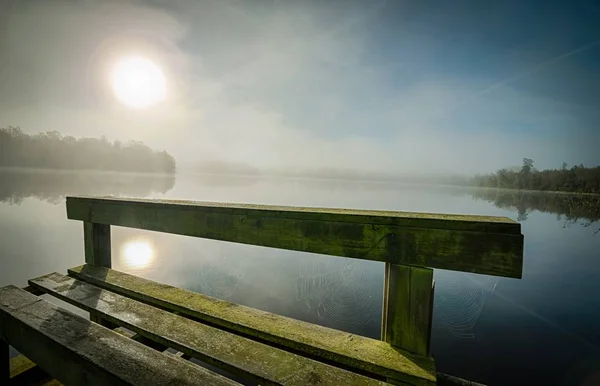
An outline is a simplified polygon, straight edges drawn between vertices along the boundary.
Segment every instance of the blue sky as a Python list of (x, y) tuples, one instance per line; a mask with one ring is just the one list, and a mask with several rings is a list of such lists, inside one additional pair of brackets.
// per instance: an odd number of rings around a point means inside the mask
[[(55, 130), (76, 135), (103, 135), (116, 139), (136, 139), (172, 152), (181, 162), (189, 164), (210, 159), (243, 162), (263, 167), (343, 167), (356, 169), (419, 172), (480, 172), (519, 164), (523, 157), (534, 158), (540, 167), (560, 167), (562, 162), (600, 165), (600, 76), (600, 6), (593, 1), (306, 1), (186, 1), (74, 2), (69, 1), (20, 1), (0, 19), (5, 32), (0, 44), (6, 54), (0, 72), (0, 125), (19, 125), (26, 131)], [(105, 73), (110, 61), (133, 52), (148, 56), (162, 66), (170, 84), (170, 99), (149, 111), (129, 111), (116, 103), (107, 87)]]

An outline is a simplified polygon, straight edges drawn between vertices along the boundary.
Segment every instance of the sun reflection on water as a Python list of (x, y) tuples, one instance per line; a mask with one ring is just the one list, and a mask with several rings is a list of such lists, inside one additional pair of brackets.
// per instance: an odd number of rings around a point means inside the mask
[(153, 245), (150, 241), (137, 239), (126, 242), (121, 248), (121, 260), (124, 266), (128, 268), (135, 269), (148, 268), (154, 260), (155, 256)]

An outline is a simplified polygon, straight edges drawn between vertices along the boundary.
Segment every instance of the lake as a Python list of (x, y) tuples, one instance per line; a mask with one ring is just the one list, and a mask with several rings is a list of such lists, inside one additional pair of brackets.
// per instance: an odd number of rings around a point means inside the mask
[[(12, 284), (25, 286), (28, 279), (55, 271), (65, 273), (68, 268), (83, 264), (83, 227), (81, 222), (66, 220), (65, 195), (85, 194), (325, 207), (332, 207), (507, 216), (520, 222), (525, 239), (523, 278), (519, 280), (439, 270), (435, 270), (436, 291), (432, 333), (432, 351), (439, 371), (491, 385), (565, 385), (600, 384), (600, 197), (563, 194), (531, 193), (451, 187), (381, 183), (182, 174), (175, 177), (110, 173), (81, 173), (5, 170), (0, 175), (0, 285)], [(116, 227), (112, 227), (113, 268), (230, 301), (374, 338), (379, 338), (382, 305), (383, 263), (371, 262), (227, 243)]]

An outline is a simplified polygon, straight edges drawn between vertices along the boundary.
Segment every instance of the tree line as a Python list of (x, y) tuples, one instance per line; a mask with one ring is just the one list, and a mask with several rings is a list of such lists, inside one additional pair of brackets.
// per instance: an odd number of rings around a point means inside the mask
[(52, 131), (35, 134), (24, 134), (19, 127), (0, 128), (0, 167), (19, 167), (61, 169), (95, 170), (163, 173), (173, 174), (176, 169), (175, 159), (165, 151), (156, 151), (141, 142), (135, 141), (124, 143), (117, 141), (109, 141), (106, 137), (96, 138), (77, 138), (70, 136), (62, 136), (58, 131)]
[(519, 170), (501, 169), (494, 173), (480, 175), (476, 175), (472, 180), (470, 184), (481, 187), (487, 187), (528, 190), (557, 191), (584, 193), (596, 193), (600, 194), (600, 166), (594, 167), (586, 167), (582, 164), (570, 167), (564, 162), (561, 169), (537, 170), (534, 166), (534, 160), (524, 157), (522, 166)]

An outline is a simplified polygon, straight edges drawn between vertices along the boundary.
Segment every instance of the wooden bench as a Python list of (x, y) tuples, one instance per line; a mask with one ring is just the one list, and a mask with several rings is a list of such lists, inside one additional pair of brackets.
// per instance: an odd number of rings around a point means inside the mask
[[(142, 347), (164, 356), (160, 351), (176, 349), (180, 354), (174, 360), (185, 362), (183, 358), (195, 358), (235, 379), (265, 384), (303, 385), (307, 384), (332, 385), (406, 384), (423, 385), (436, 383), (435, 363), (429, 352), (434, 288), (432, 267), (516, 278), (520, 278), (522, 269), (523, 241), (519, 224), (506, 218), (474, 216), (262, 206), (254, 205), (82, 197), (67, 197), (67, 218), (84, 222), (85, 265), (69, 269), (67, 275), (53, 273), (29, 281), (30, 290), (49, 294), (89, 312), (94, 328), (91, 336), (99, 332), (115, 335), (110, 329), (125, 328), (136, 334), (128, 342), (135, 347)], [(384, 303), (381, 340), (363, 337), (239, 305), (141, 278), (111, 269), (110, 225), (129, 227), (246, 244), (385, 262)], [(14, 346), (46, 370), (47, 364), (30, 354), (36, 348)], [(2, 337), (11, 344), (10, 334), (2, 331)], [(226, 379), (204, 369), (205, 375)]]
[[(148, 385), (153, 384), (176, 385), (196, 385), (201, 383), (219, 385), (235, 385), (233, 381), (198, 366), (193, 366), (183, 360), (167, 356), (86, 319), (58, 307), (40, 298), (14, 286), (7, 286), (0, 289), (0, 341), (4, 341), (3, 353), (8, 353), (7, 343), (24, 353), (53, 377), (67, 385)], [(8, 359), (3, 364), (1, 384), (5, 384), (8, 379)]]

